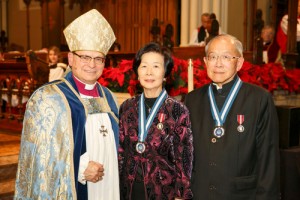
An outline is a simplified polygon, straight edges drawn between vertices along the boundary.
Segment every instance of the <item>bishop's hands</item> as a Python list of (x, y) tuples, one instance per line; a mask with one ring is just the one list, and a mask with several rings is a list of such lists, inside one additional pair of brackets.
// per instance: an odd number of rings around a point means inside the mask
[(89, 161), (88, 165), (86, 169), (83, 174), (84, 174), (85, 180), (88, 181), (95, 183), (103, 179), (104, 174), (104, 170), (103, 165), (97, 162), (93, 161)]

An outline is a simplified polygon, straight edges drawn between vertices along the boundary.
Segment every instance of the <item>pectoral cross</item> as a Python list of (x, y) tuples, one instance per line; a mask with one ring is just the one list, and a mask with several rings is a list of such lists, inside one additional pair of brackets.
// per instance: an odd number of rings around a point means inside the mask
[(100, 134), (104, 134), (102, 135), (105, 136), (108, 134), (107, 128), (106, 130), (104, 125), (101, 125)]

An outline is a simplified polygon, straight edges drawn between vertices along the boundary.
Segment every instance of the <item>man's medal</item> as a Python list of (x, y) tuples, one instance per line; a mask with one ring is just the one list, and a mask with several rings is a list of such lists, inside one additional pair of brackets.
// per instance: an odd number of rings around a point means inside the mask
[(244, 126), (242, 124), (244, 121), (244, 115), (237, 115), (237, 120), (238, 124), (239, 124), (237, 128), (238, 132), (242, 133), (243, 131), (244, 133)]
[(225, 131), (223, 127), (222, 126), (219, 126), (215, 127), (215, 129), (213, 131), (214, 136), (218, 138), (221, 138), (225, 133)]
[(212, 89), (212, 83), (209, 87), (209, 91), (208, 92), (210, 103), (211, 111), (213, 118), (215, 121), (215, 127), (213, 131), (213, 135), (217, 138), (220, 138), (225, 135), (225, 130), (223, 126), (224, 123), (231, 107), (233, 103), (242, 84), (242, 82), (238, 76), (237, 78), (227, 97), (220, 113), (216, 104)]
[[(156, 115), (162, 104), (166, 98), (167, 97), (167, 93), (165, 89), (164, 88), (156, 100), (151, 110), (147, 119), (146, 118), (145, 108), (144, 101), (144, 93), (142, 93), (140, 98), (139, 105), (139, 113), (138, 111), (139, 119), (139, 126), (138, 141), (136, 145), (136, 151), (141, 154), (142, 153), (145, 151), (146, 147), (145, 143), (144, 143), (148, 133), (148, 131)], [(163, 129), (163, 124), (162, 127)]]

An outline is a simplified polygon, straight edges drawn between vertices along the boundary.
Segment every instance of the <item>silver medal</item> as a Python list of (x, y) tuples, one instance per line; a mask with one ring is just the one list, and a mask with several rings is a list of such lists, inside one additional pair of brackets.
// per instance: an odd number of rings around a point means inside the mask
[(240, 132), (240, 133), (244, 132), (244, 126), (240, 125), (237, 127), (238, 132)]
[(146, 148), (144, 143), (140, 142), (139, 141), (136, 145), (136, 151), (141, 154), (142, 153), (144, 152)]
[(219, 126), (218, 126), (214, 129), (213, 133), (215, 137), (220, 138), (225, 134), (225, 129), (223, 127)]

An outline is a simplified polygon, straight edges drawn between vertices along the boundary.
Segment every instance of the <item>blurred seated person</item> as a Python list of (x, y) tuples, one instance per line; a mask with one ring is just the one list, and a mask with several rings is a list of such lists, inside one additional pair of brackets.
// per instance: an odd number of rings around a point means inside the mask
[(263, 41), (263, 59), (264, 63), (276, 63), (281, 62), (281, 54), (280, 47), (277, 42), (275, 38), (275, 32), (274, 27), (270, 26), (271, 25), (267, 25), (265, 26), (264, 26), (261, 33), (261, 37)]
[(216, 19), (212, 19), (211, 25), (210, 26), (208, 30), (209, 34), (209, 36), (210, 37), (206, 38), (205, 42), (207, 45), (209, 41), (216, 36), (219, 35), (219, 23)]
[(59, 79), (63, 78), (64, 74), (65, 69), (66, 71), (67, 65), (64, 63), (62, 63), (62, 59), (60, 53), (60, 49), (57, 47), (55, 46), (53, 46), (49, 48), (48, 57), (49, 66), (50, 70), (49, 75), (49, 82)]
[(207, 30), (211, 22), (210, 15), (209, 13), (203, 13), (201, 16), (201, 26), (195, 29), (192, 33), (190, 38), (189, 45), (205, 46), (205, 39), (210, 36)]

